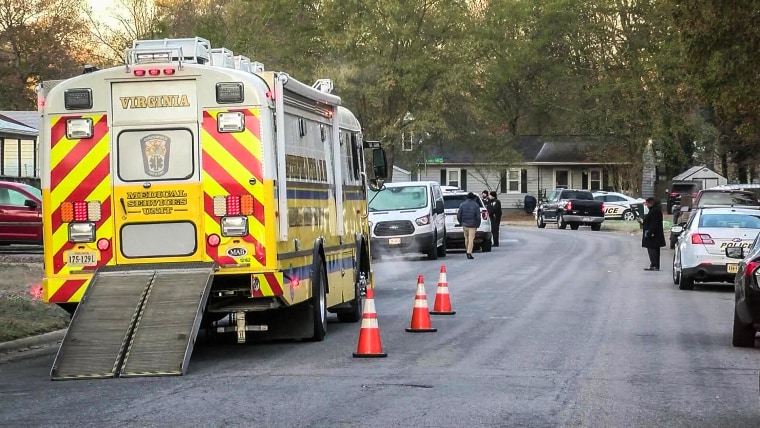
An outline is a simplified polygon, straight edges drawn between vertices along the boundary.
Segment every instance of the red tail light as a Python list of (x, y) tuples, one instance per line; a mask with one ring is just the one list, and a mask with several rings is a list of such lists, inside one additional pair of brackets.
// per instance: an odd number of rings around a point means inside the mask
[(603, 212), (605, 211), (605, 207), (603, 202), (601, 206), (602, 213)]
[(481, 211), (481, 215), (483, 220), (487, 220), (488, 218), (488, 212), (486, 211)]
[(226, 207), (227, 215), (234, 216), (240, 215), (240, 197), (231, 195), (226, 200)]
[(133, 72), (135, 76), (144, 76), (146, 72), (144, 69), (135, 69)]
[(745, 274), (745, 277), (749, 279), (757, 270), (760, 266), (760, 262), (756, 261), (751, 261), (747, 263), (744, 274)]
[(715, 243), (709, 234), (700, 234), (696, 233), (691, 235), (691, 240), (692, 244), (697, 244), (712, 245)]
[(572, 201), (568, 201), (566, 205), (566, 209), (569, 211), (572, 210)]
[(670, 195), (673, 196), (678, 196), (678, 193), (676, 192), (671, 192)]
[(156, 76), (160, 74), (160, 69), (149, 69), (148, 73), (152, 76)]

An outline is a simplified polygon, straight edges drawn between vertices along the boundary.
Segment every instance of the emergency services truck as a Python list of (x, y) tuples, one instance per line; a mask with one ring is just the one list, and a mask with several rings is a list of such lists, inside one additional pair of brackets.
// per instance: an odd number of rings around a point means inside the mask
[[(310, 87), (282, 72), (265, 71), (263, 65), (223, 48), (212, 48), (208, 40), (197, 37), (185, 39), (135, 40), (123, 66), (88, 72), (62, 81), (44, 83), (37, 88), (41, 122), (39, 139), (43, 201), (45, 274), (43, 282), (44, 300), (64, 307), (74, 314), (50, 372), (53, 379), (185, 374), (198, 330), (236, 333), (238, 342), (245, 342), (247, 331), (268, 338), (324, 339), (329, 311), (342, 322), (356, 322), (362, 317), (362, 296), (371, 279), (367, 215), (367, 187), (381, 186), (386, 170), (384, 149), (363, 141), (360, 123), (332, 92), (332, 81), (323, 78)], [(364, 158), (368, 147), (374, 168), (366, 172)]]

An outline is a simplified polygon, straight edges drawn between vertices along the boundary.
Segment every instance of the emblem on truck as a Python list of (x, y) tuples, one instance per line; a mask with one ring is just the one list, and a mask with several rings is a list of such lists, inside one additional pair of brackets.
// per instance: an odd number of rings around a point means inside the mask
[(184, 94), (180, 95), (170, 95), (148, 96), (120, 97), (121, 105), (123, 109), (150, 108), (190, 107), (190, 104), (187, 95)]
[(144, 169), (145, 173), (152, 177), (159, 177), (164, 175), (168, 172), (168, 167), (170, 148), (170, 138), (164, 135), (156, 134), (152, 134), (142, 138), (140, 141), (142, 149)]
[(227, 255), (234, 258), (241, 257), (247, 255), (247, 251), (245, 248), (237, 247), (232, 247), (227, 250)]

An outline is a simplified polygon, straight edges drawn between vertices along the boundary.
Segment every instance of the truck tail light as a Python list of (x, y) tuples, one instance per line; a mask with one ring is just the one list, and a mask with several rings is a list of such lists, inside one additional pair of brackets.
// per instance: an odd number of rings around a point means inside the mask
[(602, 203), (601, 208), (602, 212), (605, 212), (605, 207), (604, 203)]
[(249, 216), (254, 214), (255, 206), (255, 202), (253, 196), (249, 194), (237, 195), (217, 196), (213, 197), (213, 205), (214, 215), (218, 217), (233, 216), (243, 215), (244, 216)]
[(691, 235), (691, 240), (692, 244), (693, 244), (713, 245), (715, 243), (711, 236), (708, 234), (703, 234), (695, 233)]
[(572, 201), (568, 201), (566, 205), (566, 209), (569, 211), (573, 210), (572, 209)]
[(82, 222), (97, 222), (101, 220), (102, 216), (101, 205), (101, 201), (76, 201), (74, 202), (63, 202), (61, 206), (61, 220), (63, 223)]

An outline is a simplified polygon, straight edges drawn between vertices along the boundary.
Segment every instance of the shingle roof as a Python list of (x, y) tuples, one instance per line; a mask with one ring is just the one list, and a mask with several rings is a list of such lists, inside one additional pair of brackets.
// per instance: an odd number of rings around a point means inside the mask
[(38, 136), (38, 130), (6, 120), (0, 119), (0, 134), (6, 134), (22, 136)]
[(0, 116), (4, 116), (8, 120), (25, 126), (33, 129), (38, 130), (40, 118), (39, 112), (35, 111), (0, 111)]

